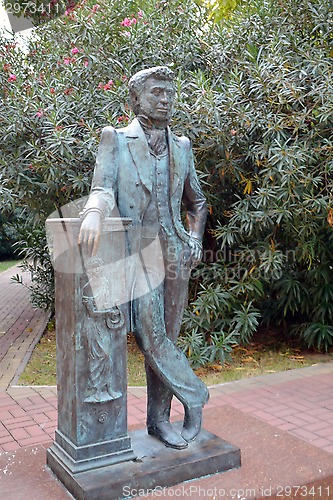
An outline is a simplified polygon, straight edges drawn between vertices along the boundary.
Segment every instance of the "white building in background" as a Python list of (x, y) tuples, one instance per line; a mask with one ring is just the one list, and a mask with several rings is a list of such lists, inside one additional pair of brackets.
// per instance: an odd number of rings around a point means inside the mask
[(8, 16), (6, 12), (2, 2), (0, 4), (0, 27), (5, 29), (6, 30), (11, 31), (11, 27)]
[[(2, 33), (6, 36), (6, 34), (9, 38), (13, 32), (9, 19), (8, 15), (4, 7), (4, 0), (0, 0), (0, 29)], [(27, 38), (31, 36), (33, 30), (30, 28), (19, 32), (20, 36), (16, 37), (20, 47), (24, 50), (25, 48), (25, 43), (24, 43)]]

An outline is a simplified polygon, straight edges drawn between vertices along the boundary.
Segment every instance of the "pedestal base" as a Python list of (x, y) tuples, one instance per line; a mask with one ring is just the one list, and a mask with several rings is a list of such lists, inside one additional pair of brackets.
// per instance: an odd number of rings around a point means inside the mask
[[(77, 500), (113, 500), (142, 495), (144, 490), (158, 490), (189, 480), (240, 467), (241, 461), (239, 449), (211, 433), (202, 429), (196, 440), (184, 450), (175, 450), (167, 447), (155, 438), (148, 435), (145, 430), (139, 430), (130, 434), (133, 449), (137, 458), (134, 460), (75, 474), (71, 473), (55, 460), (53, 454), (48, 454), (48, 463), (56, 475)], [(180, 430), (181, 422), (174, 426)]]
[(130, 437), (119, 438), (109, 442), (96, 444), (89, 446), (75, 447), (64, 438), (60, 439), (60, 433), (56, 431), (56, 439), (52, 446), (47, 451), (47, 463), (58, 477), (58, 471), (64, 470), (71, 474), (76, 474), (90, 470), (112, 465), (122, 462), (132, 460), (136, 457), (131, 448)]

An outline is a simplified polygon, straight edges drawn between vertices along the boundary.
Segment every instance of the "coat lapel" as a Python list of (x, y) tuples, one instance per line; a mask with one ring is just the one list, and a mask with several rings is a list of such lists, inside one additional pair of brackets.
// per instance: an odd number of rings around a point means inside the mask
[(134, 163), (138, 171), (139, 176), (142, 182), (147, 189), (151, 192), (152, 190), (152, 174), (151, 170), (152, 166), (152, 162), (150, 156), (148, 145), (145, 135), (137, 119), (134, 119), (132, 123), (127, 127), (126, 134), (128, 147)]

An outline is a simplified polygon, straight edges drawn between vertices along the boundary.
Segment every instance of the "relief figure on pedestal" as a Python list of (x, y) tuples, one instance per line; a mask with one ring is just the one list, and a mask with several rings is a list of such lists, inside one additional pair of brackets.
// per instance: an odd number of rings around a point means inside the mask
[(114, 375), (112, 354), (112, 334), (114, 330), (122, 327), (124, 323), (123, 315), (117, 306), (109, 307), (110, 302), (109, 293), (110, 284), (107, 278), (103, 275), (104, 263), (100, 258), (94, 257), (85, 262), (86, 271), (89, 278), (83, 289), (83, 293), (82, 300), (87, 310), (87, 314), (84, 320), (83, 337), (86, 343), (86, 347), (88, 366), (88, 373), (87, 396), (84, 401), (88, 403), (100, 403), (114, 400), (120, 398), (123, 394), (113, 389), (114, 383)]

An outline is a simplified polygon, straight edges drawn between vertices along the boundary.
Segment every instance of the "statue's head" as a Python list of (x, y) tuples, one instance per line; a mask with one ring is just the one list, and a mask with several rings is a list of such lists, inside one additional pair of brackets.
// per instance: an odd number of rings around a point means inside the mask
[(129, 82), (129, 89), (133, 110), (136, 115), (142, 114), (148, 117), (154, 124), (167, 125), (170, 120), (172, 112), (175, 93), (174, 76), (174, 72), (166, 66), (158, 66), (148, 69), (142, 70), (132, 76)]

